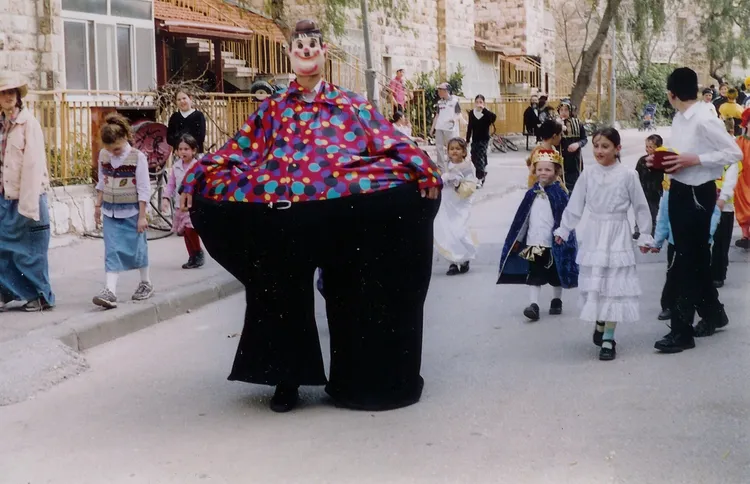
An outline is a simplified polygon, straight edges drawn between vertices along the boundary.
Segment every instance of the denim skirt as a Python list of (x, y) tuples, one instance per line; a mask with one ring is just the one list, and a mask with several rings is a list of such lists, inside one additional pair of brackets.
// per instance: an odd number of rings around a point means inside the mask
[(138, 214), (128, 218), (115, 218), (107, 216), (103, 216), (103, 233), (105, 249), (105, 272), (120, 272), (142, 268), (148, 266), (147, 232), (137, 233)]
[(50, 239), (50, 222), (46, 194), (42, 194), (39, 199), (40, 221), (34, 221), (18, 213), (18, 200), (10, 200), (0, 197), (0, 297), (6, 302), (17, 300), (32, 301), (42, 296), (48, 304), (55, 305), (55, 298), (52, 292), (49, 276), (48, 254)]

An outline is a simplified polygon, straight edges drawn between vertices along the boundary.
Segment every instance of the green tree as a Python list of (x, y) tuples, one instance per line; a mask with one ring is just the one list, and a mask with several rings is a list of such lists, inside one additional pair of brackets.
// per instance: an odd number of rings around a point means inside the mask
[[(597, 62), (610, 33), (610, 28), (623, 20), (619, 16), (623, 13), (619, 11), (624, 0), (582, 0), (586, 7), (583, 11), (585, 32), (579, 55), (574, 64), (573, 74), (575, 79), (571, 95), (571, 100), (574, 105), (580, 106), (591, 84), (597, 66)], [(626, 21), (631, 22), (636, 32), (635, 39), (642, 39), (648, 25), (663, 25), (664, 19), (664, 0), (632, 0), (632, 17)], [(580, 26), (571, 25), (564, 28), (564, 34), (569, 31), (576, 36), (580, 36)], [(589, 40), (589, 31), (593, 29), (596, 25), (595, 35)], [(570, 53), (568, 38), (566, 37), (566, 47)]]
[(746, 68), (750, 57), (750, 3), (746, 0), (698, 0), (698, 7), (702, 14), (700, 25), (700, 31), (705, 42), (709, 64), (709, 74), (720, 83), (725, 81), (728, 74), (731, 70), (733, 62), (738, 61)]

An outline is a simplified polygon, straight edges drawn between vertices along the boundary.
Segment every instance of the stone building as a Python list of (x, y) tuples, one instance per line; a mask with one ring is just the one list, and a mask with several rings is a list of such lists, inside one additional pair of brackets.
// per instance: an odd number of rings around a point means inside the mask
[(60, 0), (0, 0), (0, 70), (8, 70), (19, 73), (28, 81), (32, 89), (57, 89), (64, 88), (63, 22), (60, 15), (61, 9)]

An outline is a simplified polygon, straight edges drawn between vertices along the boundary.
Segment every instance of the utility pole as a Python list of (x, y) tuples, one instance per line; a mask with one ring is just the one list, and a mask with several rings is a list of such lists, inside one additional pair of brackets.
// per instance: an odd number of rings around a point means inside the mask
[(611, 46), (611, 61), (610, 92), (610, 123), (613, 128), (615, 126), (616, 118), (616, 54), (617, 50), (616, 35), (616, 27), (613, 22), (611, 27), (612, 31)]
[(368, 99), (376, 109), (378, 109), (377, 102), (375, 98), (376, 72), (373, 67), (373, 63), (370, 37), (368, 4), (366, 0), (360, 0), (363, 30), (365, 52), (366, 56), (366, 69), (365, 73), (367, 94)]

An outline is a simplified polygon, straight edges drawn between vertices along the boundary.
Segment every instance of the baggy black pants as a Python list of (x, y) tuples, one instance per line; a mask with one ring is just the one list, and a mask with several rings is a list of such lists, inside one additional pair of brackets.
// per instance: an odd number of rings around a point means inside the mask
[(716, 189), (714, 180), (699, 186), (691, 186), (672, 180), (668, 207), (675, 248), (675, 255), (672, 269), (674, 273), (676, 298), (672, 311), (671, 330), (678, 335), (690, 335), (696, 308), (703, 318), (712, 323), (720, 323), (722, 306), (719, 301), (717, 289), (713, 287), (711, 273), (711, 256), (709, 244), (710, 222), (716, 204)]
[(260, 384), (324, 385), (326, 380), (314, 313), (314, 272), (319, 266), (325, 275), (326, 310), (330, 334), (331, 360), (330, 376), (326, 391), (343, 405), (371, 410), (381, 410), (409, 405), (419, 400), (423, 385), (420, 374), (422, 342), (423, 308), (432, 272), (433, 221), (440, 202), (421, 198), (415, 184), (366, 195), (357, 195), (331, 200), (306, 202), (272, 208), (265, 204), (228, 202), (218, 203), (195, 197), (193, 206), (192, 219), (210, 255), (245, 285), (247, 305), (245, 324), (229, 379)]
[(675, 254), (675, 250), (673, 244), (668, 244), (667, 257), (667, 269), (666, 278), (661, 297), (661, 309), (663, 310), (672, 309), (676, 301), (676, 280), (674, 276), (675, 272), (672, 266)]
[(734, 212), (722, 212), (719, 224), (714, 235), (714, 241), (712, 249), (711, 267), (712, 281), (725, 281), (729, 264), (729, 253), (734, 225)]

